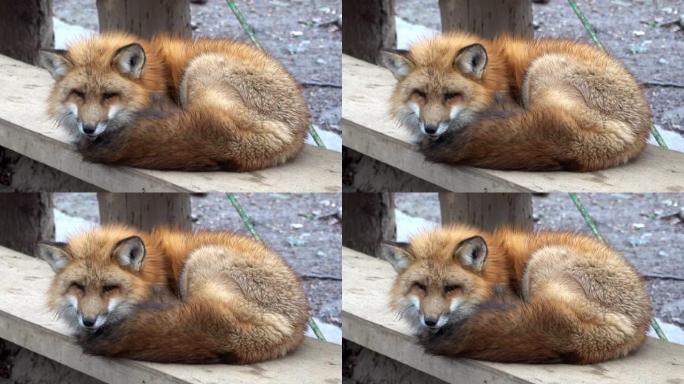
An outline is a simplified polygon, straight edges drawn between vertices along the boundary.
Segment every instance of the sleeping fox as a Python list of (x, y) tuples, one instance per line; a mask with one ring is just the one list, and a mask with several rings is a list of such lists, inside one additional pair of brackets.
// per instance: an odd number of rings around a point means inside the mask
[(636, 271), (619, 253), (591, 238), (572, 233), (556, 232), (526, 232), (505, 228), (490, 232), (463, 225), (453, 225), (415, 236), (409, 244), (383, 244), (383, 257), (391, 263), (398, 273), (391, 291), (391, 307), (405, 317), (417, 331), (420, 342), (429, 353), (502, 362), (524, 362), (529, 363), (558, 362), (588, 364), (622, 357), (637, 349), (644, 342), (651, 317), (651, 306), (644, 284)]
[(282, 357), (302, 343), (308, 320), (308, 303), (299, 279), (280, 257), (256, 241), (227, 232), (189, 232), (160, 228), (149, 233), (114, 224), (75, 235), (66, 243), (40, 242), (36, 255), (48, 262), (56, 274), (48, 294), (50, 308), (77, 330), (77, 340), (86, 353), (159, 362), (206, 363), (216, 362), (246, 364)]
[(651, 110), (635, 78), (614, 58), (599, 49), (573, 41), (550, 39), (529, 40), (504, 36), (489, 40), (465, 33), (449, 33), (414, 44), (409, 51), (383, 51), (382, 60), (398, 80), (391, 98), (391, 114), (413, 132), (426, 159), (431, 161), (507, 170), (543, 171), (547, 170), (592, 171), (621, 165), (637, 157), (645, 148), (651, 124)]
[(283, 66), (265, 53), (248, 45), (227, 40), (199, 39), (195, 40), (174, 38), (163, 35), (147, 40), (121, 33), (109, 33), (76, 42), (66, 51), (40, 51), (40, 61), (56, 81), (48, 100), (50, 115), (73, 135), (79, 152), (89, 161), (165, 170), (209, 170), (250, 171), (279, 165), (295, 157), (303, 147), (309, 121), (309, 112), (296, 82)]

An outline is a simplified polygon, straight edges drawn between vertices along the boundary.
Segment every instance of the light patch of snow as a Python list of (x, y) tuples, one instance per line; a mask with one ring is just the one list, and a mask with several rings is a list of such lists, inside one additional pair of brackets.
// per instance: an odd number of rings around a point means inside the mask
[(69, 24), (53, 16), (53, 24), (55, 39), (55, 49), (65, 49), (72, 43), (81, 39), (92, 35), (96, 33), (95, 31), (84, 28), (80, 26)]
[(55, 241), (60, 242), (66, 242), (69, 236), (82, 231), (87, 230), (98, 225), (99, 224), (77, 217), (70, 216), (57, 209), (54, 209), (55, 235)]
[[(660, 326), (668, 340), (670, 342), (684, 345), (684, 330), (677, 325), (665, 322), (661, 319), (657, 319)], [(654, 330), (650, 328), (647, 336), (658, 338)]]
[(439, 226), (439, 224), (425, 219), (411, 216), (395, 208), (396, 236), (396, 241), (401, 242), (408, 242), (413, 235), (419, 233), (424, 232)]
[[(317, 325), (323, 334), (327, 342), (335, 343), (336, 344), (341, 345), (342, 341), (342, 332), (341, 328), (335, 325), (328, 323), (324, 322), (317, 318), (314, 319)], [(305, 335), (309, 337), (316, 338), (316, 337), (311, 328), (308, 326)]]
[[(321, 129), (317, 129), (317, 133), (325, 145), (327, 149), (333, 150), (338, 152), (342, 152), (342, 140), (341, 135), (337, 134), (337, 133)], [(307, 135), (306, 144), (316, 145), (313, 139), (310, 135)]]
[[(659, 129), (660, 134), (664, 140), (670, 150), (678, 151), (680, 152), (684, 152), (684, 137), (680, 134), (676, 132), (671, 131), (664, 129)], [(649, 143), (657, 146), (658, 145), (653, 136), (651, 135), (649, 138)]]
[(395, 17), (396, 32), (397, 38), (397, 49), (401, 49), (403, 50), (408, 49), (413, 42), (428, 38), (439, 33), (437, 30), (431, 29), (421, 25), (411, 23), (399, 17)]

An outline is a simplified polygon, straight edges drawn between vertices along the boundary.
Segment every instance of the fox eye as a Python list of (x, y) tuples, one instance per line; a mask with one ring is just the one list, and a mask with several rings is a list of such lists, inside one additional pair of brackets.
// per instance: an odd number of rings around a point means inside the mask
[(84, 99), (85, 97), (85, 93), (82, 91), (76, 89), (72, 89), (69, 93), (77, 97)]
[(412, 286), (422, 291), (427, 291), (427, 287), (423, 284), (418, 282), (415, 282)]
[(425, 99), (427, 95), (426, 94), (425, 92), (415, 89), (412, 93), (417, 96), (421, 98)]
[(102, 98), (104, 101), (109, 100), (115, 97), (119, 97), (119, 93), (115, 92), (106, 92), (102, 94)]
[(117, 285), (104, 285), (102, 288), (102, 292), (105, 293), (110, 292), (114, 290), (119, 288), (119, 286)]
[(84, 291), (84, 285), (78, 282), (72, 282), (70, 285), (70, 287), (77, 289), (81, 291)]
[(462, 95), (462, 93), (458, 92), (448, 92), (444, 94), (444, 100), (447, 101), (451, 100), (455, 98), (463, 96)]
[(448, 285), (444, 287), (444, 292), (448, 294), (448, 293), (452, 293), (458, 290), (460, 290), (462, 289), (461, 285), (455, 284), (451, 284), (453, 285)]

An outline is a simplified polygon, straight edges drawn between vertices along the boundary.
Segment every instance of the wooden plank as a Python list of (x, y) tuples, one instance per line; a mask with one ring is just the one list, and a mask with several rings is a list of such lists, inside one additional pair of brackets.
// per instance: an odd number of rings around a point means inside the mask
[(561, 191), (566, 192), (684, 192), (684, 154), (651, 146), (636, 161), (621, 167), (591, 173), (502, 171), (438, 164), (425, 161), (423, 155), (413, 149), (407, 131), (399, 128), (389, 115), (389, 100), (392, 89), (396, 81), (389, 71), (343, 54), (343, 102), (342, 111), (343, 141), (345, 146), (453, 192), (522, 192), (526, 191), (545, 192)]
[(341, 350), (340, 346), (307, 338), (303, 345), (294, 352), (281, 359), (250, 365), (229, 365), (223, 364), (201, 365), (166, 364), (151, 363), (122, 359), (110, 359), (82, 354), (80, 347), (74, 344), (65, 325), (47, 310), (45, 293), (48, 289), (53, 273), (46, 263), (0, 246), (0, 272), (4, 277), (0, 282), (0, 337), (105, 382), (115, 384), (202, 383), (251, 384), (274, 383), (341, 383)]
[(293, 161), (279, 167), (247, 173), (158, 171), (124, 167), (114, 167), (84, 162), (68, 141), (65, 132), (50, 121), (46, 113), (46, 100), (53, 81), (46, 71), (6, 57), (0, 56), (0, 109), (0, 145), (108, 191), (117, 192), (207, 192), (211, 191), (234, 192), (335, 192), (341, 191), (341, 154), (307, 145), (302, 154)]
[(151, 38), (158, 33), (165, 32), (181, 37), (192, 37), (190, 4), (188, 0), (96, 0), (100, 32), (113, 31), (125, 31), (146, 38)]
[(389, 292), (395, 273), (388, 263), (343, 247), (343, 304), (342, 317), (344, 338), (450, 383), (545, 383), (592, 384), (598, 382), (603, 384), (658, 383), (680, 383), (684, 375), (684, 346), (649, 338), (645, 345), (635, 353), (625, 358), (594, 365), (542, 364), (538, 365), (493, 363), (466, 359), (453, 359), (425, 354), (421, 347), (415, 343), (406, 324), (388, 308)]

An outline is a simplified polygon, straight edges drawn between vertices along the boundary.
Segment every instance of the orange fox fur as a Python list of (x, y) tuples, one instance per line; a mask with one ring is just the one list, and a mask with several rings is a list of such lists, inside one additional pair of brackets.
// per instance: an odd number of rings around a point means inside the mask
[(228, 40), (182, 39), (161, 35), (149, 40), (126, 34), (109, 33), (77, 42), (66, 51), (41, 51), (41, 65), (48, 69), (56, 81), (49, 98), (49, 114), (75, 136), (78, 150), (89, 161), (156, 169), (249, 171), (279, 165), (295, 157), (303, 147), (309, 120), (309, 113), (297, 83), (282, 65), (265, 53), (248, 45)]
[(77, 329), (77, 340), (86, 353), (161, 362), (207, 363), (211, 362), (252, 363), (280, 357), (293, 350), (302, 342), (308, 319), (308, 303), (299, 279), (280, 257), (256, 241), (227, 232), (190, 232), (159, 228), (149, 233), (122, 226), (108, 226), (75, 235), (66, 243), (40, 243), (37, 252), (57, 272), (49, 292), (49, 306)]
[(595, 363), (625, 356), (636, 349), (644, 342), (649, 325), (651, 308), (649, 299), (643, 283), (635, 269), (616, 251), (593, 239), (573, 233), (559, 232), (528, 232), (505, 228), (490, 232), (463, 225), (454, 225), (416, 236), (409, 244), (384, 245), (384, 255), (399, 272), (391, 292), (391, 306), (417, 327), (420, 342), (430, 353), (503, 362), (544, 362)]
[(573, 41), (550, 39), (530, 40), (503, 36), (490, 40), (463, 33), (449, 33), (414, 44), (409, 51), (384, 51), (384, 63), (398, 79), (391, 101), (391, 114), (417, 134), (420, 149), (428, 160), (506, 170), (550, 170), (593, 171), (621, 165), (637, 157), (645, 147), (651, 123), (650, 108), (636, 80), (616, 59), (594, 47)]

